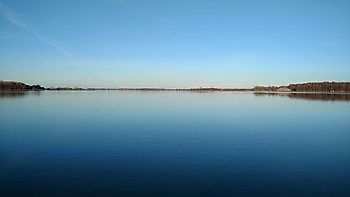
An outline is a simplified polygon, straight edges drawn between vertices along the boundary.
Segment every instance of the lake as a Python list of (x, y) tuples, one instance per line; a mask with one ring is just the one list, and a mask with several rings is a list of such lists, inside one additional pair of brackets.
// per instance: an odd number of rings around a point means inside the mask
[(0, 196), (132, 196), (338, 196), (350, 196), (350, 95), (290, 94), (256, 94), (249, 92), (213, 92), (101, 91), (44, 91), (40, 92), (0, 94)]

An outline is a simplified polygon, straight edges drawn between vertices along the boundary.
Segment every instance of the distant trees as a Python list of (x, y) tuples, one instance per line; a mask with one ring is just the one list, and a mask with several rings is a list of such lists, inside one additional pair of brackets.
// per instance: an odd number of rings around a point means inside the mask
[(13, 90), (17, 91), (32, 90), (44, 90), (45, 88), (39, 85), (28, 85), (20, 82), (4, 81), (0, 81), (0, 90)]
[(268, 92), (272, 91), (276, 91), (281, 87), (273, 86), (256, 86), (251, 90), (256, 91), (264, 91)]
[(287, 86), (266, 86), (268, 87), (262, 86), (257, 86), (253, 88), (253, 91), (266, 91), (271, 92), (277, 91), (280, 89), (287, 90), (287, 87), (290, 91), (297, 92), (350, 92), (350, 82), (312, 82), (308, 83), (294, 84), (290, 84)]
[(295, 84), (291, 84), (287, 87), (293, 91), (302, 92), (350, 92), (350, 82), (312, 82), (310, 83)]

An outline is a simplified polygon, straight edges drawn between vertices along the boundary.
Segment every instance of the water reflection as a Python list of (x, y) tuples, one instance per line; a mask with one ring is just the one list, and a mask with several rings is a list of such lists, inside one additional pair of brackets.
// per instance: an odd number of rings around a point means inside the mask
[[(291, 93), (285, 92), (287, 93), (279, 92), (254, 92), (255, 97), (273, 96), (277, 96), (288, 97), (291, 99), (300, 99), (309, 100), (328, 101), (350, 101), (350, 94), (343, 94), (311, 93)], [(0, 91), (0, 99), (11, 98), (17, 98), (24, 97), (30, 95), (40, 95), (42, 91)], [(190, 91), (188, 92), (195, 93), (209, 93), (207, 92), (213, 93), (210, 91)], [(142, 92), (154, 92), (152, 91), (145, 91), (139, 90)]]
[(288, 97), (291, 99), (299, 99), (310, 100), (329, 101), (350, 101), (350, 94), (334, 94), (314, 93), (283, 93), (265, 92), (255, 92), (254, 95), (257, 96), (283, 96)]
[(350, 114), (348, 102), (323, 102), (300, 100), (292, 103), (287, 94), (270, 96), (255, 97), (253, 92), (215, 92), (211, 93), (177, 92), (102, 91), (43, 91), (39, 92), (12, 92), (3, 94), (5, 99), (0, 100), (0, 196), (337, 196), (350, 196), (350, 143)]
[(30, 94), (33, 95), (40, 95), (40, 91), (0, 91), (0, 99), (11, 98), (15, 98), (24, 97)]

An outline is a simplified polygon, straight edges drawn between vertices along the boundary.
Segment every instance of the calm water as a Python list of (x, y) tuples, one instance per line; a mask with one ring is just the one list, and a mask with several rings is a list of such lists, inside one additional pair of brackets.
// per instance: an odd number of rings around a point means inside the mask
[(284, 95), (261, 95), (250, 93), (228, 93), (153, 92), (102, 91), (98, 92), (56, 92), (1, 94), (0, 99), (0, 196), (205, 196), (350, 196), (350, 103), (346, 96)]

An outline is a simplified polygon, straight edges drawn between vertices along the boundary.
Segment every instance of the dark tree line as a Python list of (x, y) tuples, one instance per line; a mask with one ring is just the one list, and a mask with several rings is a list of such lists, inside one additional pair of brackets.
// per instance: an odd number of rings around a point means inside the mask
[(270, 92), (272, 91), (276, 91), (280, 88), (276, 86), (257, 86), (255, 87), (251, 90), (256, 91), (266, 91)]
[(281, 89), (288, 89), (293, 92), (339, 92), (337, 93), (345, 92), (349, 93), (350, 91), (350, 82), (311, 82), (309, 83), (294, 84), (290, 84), (287, 86), (257, 86), (252, 89), (254, 91), (266, 91), (271, 92), (278, 91)]
[(33, 90), (44, 90), (45, 88), (39, 85), (29, 85), (19, 82), (0, 81), (0, 90), (14, 90), (18, 91)]
[(312, 83), (292, 84), (291, 83), (288, 87), (291, 91), (304, 92), (350, 92), (350, 82), (312, 82)]

